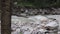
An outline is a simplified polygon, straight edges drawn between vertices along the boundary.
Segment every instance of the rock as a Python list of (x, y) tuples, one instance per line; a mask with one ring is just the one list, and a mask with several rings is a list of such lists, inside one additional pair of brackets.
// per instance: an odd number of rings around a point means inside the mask
[(26, 31), (22, 34), (31, 34), (31, 32), (27, 31)]
[[(23, 34), (32, 34), (30, 33), (34, 34), (39, 33), (39, 34), (44, 33), (47, 31), (43, 29), (41, 29), (41, 21), (42, 21), (46, 22), (43, 20), (48, 20), (48, 18), (44, 16), (38, 15), (39, 16), (34, 16), (26, 18), (22, 17), (20, 17), (12, 18), (12, 21), (14, 22), (15, 20), (15, 23), (13, 23), (12, 22), (12, 27), (14, 31), (13, 30), (12, 34), (20, 34), (18, 33), (22, 31)], [(16, 20), (16, 18), (17, 18), (17, 19)], [(14, 29), (15, 28), (17, 29)]]

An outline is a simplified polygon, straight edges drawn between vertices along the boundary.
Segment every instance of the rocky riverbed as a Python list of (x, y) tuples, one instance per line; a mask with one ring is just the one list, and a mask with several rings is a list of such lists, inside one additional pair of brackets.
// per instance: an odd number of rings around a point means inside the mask
[[(38, 27), (40, 27), (40, 24), (38, 22), (39, 22), (38, 20), (35, 19), (34, 20), (29, 20), (30, 19), (24, 18), (24, 17), (17, 17), (17, 16), (12, 16), (12, 24), (11, 24), (11, 28), (14, 30), (12, 32), (11, 34), (21, 34), (22, 33), (22, 34), (26, 34), (27, 33), (28, 34), (28, 33), (31, 34), (31, 32)], [(60, 20), (60, 15), (45, 15), (46, 17), (48, 17), (48, 18), (56, 18), (59, 21), (59, 31), (60, 31), (60, 21), (59, 20)], [(42, 31), (45, 31), (45, 30), (42, 30)], [(35, 32), (37, 32), (37, 30)], [(23, 32), (21, 32), (22, 30)], [(32, 34), (34, 34), (34, 32)], [(58, 32), (60, 34), (60, 32)], [(35, 21), (34, 20), (35, 20)], [(38, 29), (39, 30), (39, 29)], [(21, 32), (21, 33), (20, 32)], [(24, 32), (24, 33), (23, 33)]]

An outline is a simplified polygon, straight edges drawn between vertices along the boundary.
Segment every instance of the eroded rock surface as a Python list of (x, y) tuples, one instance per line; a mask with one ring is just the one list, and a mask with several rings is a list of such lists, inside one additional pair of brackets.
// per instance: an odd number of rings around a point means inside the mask
[[(27, 18), (22, 17), (18, 17), (14, 16), (13, 18), (12, 16), (12, 22), (11, 27), (13, 31), (12, 30), (12, 34), (19, 34), (23, 33), (21, 34), (35, 34), (39, 33), (40, 34), (45, 34), (42, 32), (46, 32), (46, 30), (45, 29), (41, 29), (41, 20), (42, 20), (44, 19), (40, 19), (43, 18), (45, 19), (43, 20), (49, 19), (47, 17), (43, 16), (35, 16)], [(21, 33), (20, 33), (20, 32), (21, 32)]]

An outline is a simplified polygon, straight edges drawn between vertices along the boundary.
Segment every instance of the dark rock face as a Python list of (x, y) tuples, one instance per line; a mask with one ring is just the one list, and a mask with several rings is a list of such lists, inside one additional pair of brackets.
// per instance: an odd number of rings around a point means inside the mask
[(24, 16), (29, 16), (40, 15), (59, 15), (60, 13), (60, 8), (47, 8), (41, 9), (37, 9), (29, 8), (31, 9), (23, 8), (19, 8), (21, 9), (16, 10), (18, 9), (14, 9), (12, 13), (14, 15), (18, 15), (18, 16), (22, 14), (27, 14)]

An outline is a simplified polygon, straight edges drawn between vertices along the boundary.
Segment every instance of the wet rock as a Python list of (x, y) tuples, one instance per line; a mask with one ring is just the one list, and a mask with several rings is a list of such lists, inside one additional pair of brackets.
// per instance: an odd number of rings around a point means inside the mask
[[(31, 16), (33, 17), (26, 18), (22, 17), (18, 17), (16, 21), (15, 18), (13, 21), (15, 20), (16, 22), (17, 23), (12, 23), (12, 28), (17, 28), (12, 30), (14, 30), (12, 33), (20, 34), (18, 33), (21, 32), (24, 34), (35, 34), (40, 33), (38, 34), (45, 33), (47, 31), (42, 29), (41, 28), (41, 21), (45, 21), (48, 20), (47, 17), (43, 16)], [(43, 19), (42, 20), (42, 18), (43, 18)], [(46, 18), (46, 19), (45, 20), (45, 18)]]

